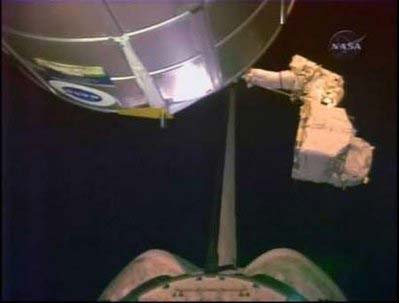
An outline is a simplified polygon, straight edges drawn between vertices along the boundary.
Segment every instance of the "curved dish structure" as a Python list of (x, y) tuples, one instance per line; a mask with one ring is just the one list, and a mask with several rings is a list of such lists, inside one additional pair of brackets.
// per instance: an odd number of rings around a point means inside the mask
[(127, 109), (146, 107), (165, 110), (169, 114), (175, 113), (226, 86), (237, 78), (261, 56), (276, 36), (290, 11), (294, 1), (281, 0), (247, 1), (194, 0), (186, 1), (167, 0), (95, 1), (47, 1), (4, 0), (2, 4), (3, 35), (2, 49), (17, 58), (29, 73), (44, 87), (65, 100), (91, 109), (106, 112), (119, 112)]

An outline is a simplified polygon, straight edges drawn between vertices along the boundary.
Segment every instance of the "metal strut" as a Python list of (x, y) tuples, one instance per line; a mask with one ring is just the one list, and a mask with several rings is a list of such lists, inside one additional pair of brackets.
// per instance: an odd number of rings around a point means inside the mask
[(235, 110), (235, 86), (231, 86), (229, 93), (229, 109), (227, 127), (226, 142), (224, 162), (221, 204), (219, 225), (217, 251), (218, 255), (218, 266), (221, 267), (231, 265), (236, 266), (237, 252), (236, 225), (236, 214), (235, 191)]
[(285, 19), (286, 15), (285, 10), (285, 0), (281, 0), (280, 3), (280, 24), (283, 25), (285, 24)]

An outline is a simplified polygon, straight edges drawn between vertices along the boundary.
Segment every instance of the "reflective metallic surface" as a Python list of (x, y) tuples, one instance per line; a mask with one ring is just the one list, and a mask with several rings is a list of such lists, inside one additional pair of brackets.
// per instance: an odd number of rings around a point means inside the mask
[[(256, 61), (271, 43), (280, 29), (282, 21), (290, 11), (293, 1), (281, 0), (247, 1), (204, 1), (196, 0), (186, 1), (168, 0), (108, 1), (15, 1), (7, 0), (2, 2), (3, 37), (2, 46), (16, 57), (38, 77), (42, 78), (48, 88), (64, 99), (95, 110), (115, 112), (122, 109), (144, 106), (164, 108), (171, 113), (179, 111), (205, 96), (225, 87)], [(116, 101), (108, 106), (98, 106), (93, 100), (74, 98), (68, 92), (50, 84), (51, 79), (85, 86), (89, 95), (99, 90), (114, 97)], [(92, 73), (93, 68), (102, 69), (101, 75)], [(61, 71), (55, 67), (60, 65), (64, 67)], [(46, 65), (37, 64), (38, 60)]]

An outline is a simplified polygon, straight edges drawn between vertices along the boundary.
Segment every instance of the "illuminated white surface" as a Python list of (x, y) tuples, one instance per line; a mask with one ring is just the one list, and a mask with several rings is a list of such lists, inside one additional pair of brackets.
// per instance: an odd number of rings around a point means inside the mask
[(180, 102), (200, 98), (213, 90), (213, 85), (209, 76), (206, 70), (203, 66), (190, 62), (175, 70), (169, 72), (160, 85), (160, 89), (162, 94), (165, 99), (169, 99), (173, 102)]

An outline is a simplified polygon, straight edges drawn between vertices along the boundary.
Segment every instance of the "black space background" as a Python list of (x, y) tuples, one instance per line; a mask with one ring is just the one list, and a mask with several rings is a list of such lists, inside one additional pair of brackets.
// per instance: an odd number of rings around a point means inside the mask
[[(133, 258), (147, 249), (161, 248), (182, 256), (200, 266), (204, 264), (207, 250), (210, 209), (218, 189), (216, 176), (224, 146), (227, 92), (223, 91), (200, 102), (179, 114), (166, 130), (160, 130), (158, 122), (132, 119), (115, 115), (97, 113), (63, 102), (34, 85), (3, 57), (2, 66), (3, 240), (3, 299), (21, 299), (94, 300), (116, 274)], [(392, 300), (396, 298), (397, 271), (396, 134), (396, 1), (376, 1), (298, 1), (285, 27), (273, 45), (255, 66), (275, 70), (286, 68), (293, 54), (301, 54), (344, 76), (346, 83), (346, 96), (343, 104), (354, 118), (358, 134), (376, 147), (370, 185), (341, 190), (325, 185), (295, 182), (290, 177), (294, 142), (298, 120), (298, 106), (291, 105), (285, 97), (256, 88), (247, 90), (242, 82), (237, 85), (238, 103), (237, 145), (239, 257), (242, 266), (270, 248), (291, 247), (305, 254), (330, 273), (350, 299)], [(360, 35), (367, 34), (361, 54), (350, 60), (335, 59), (328, 53), (327, 46), (331, 36), (341, 29), (351, 29)]]

